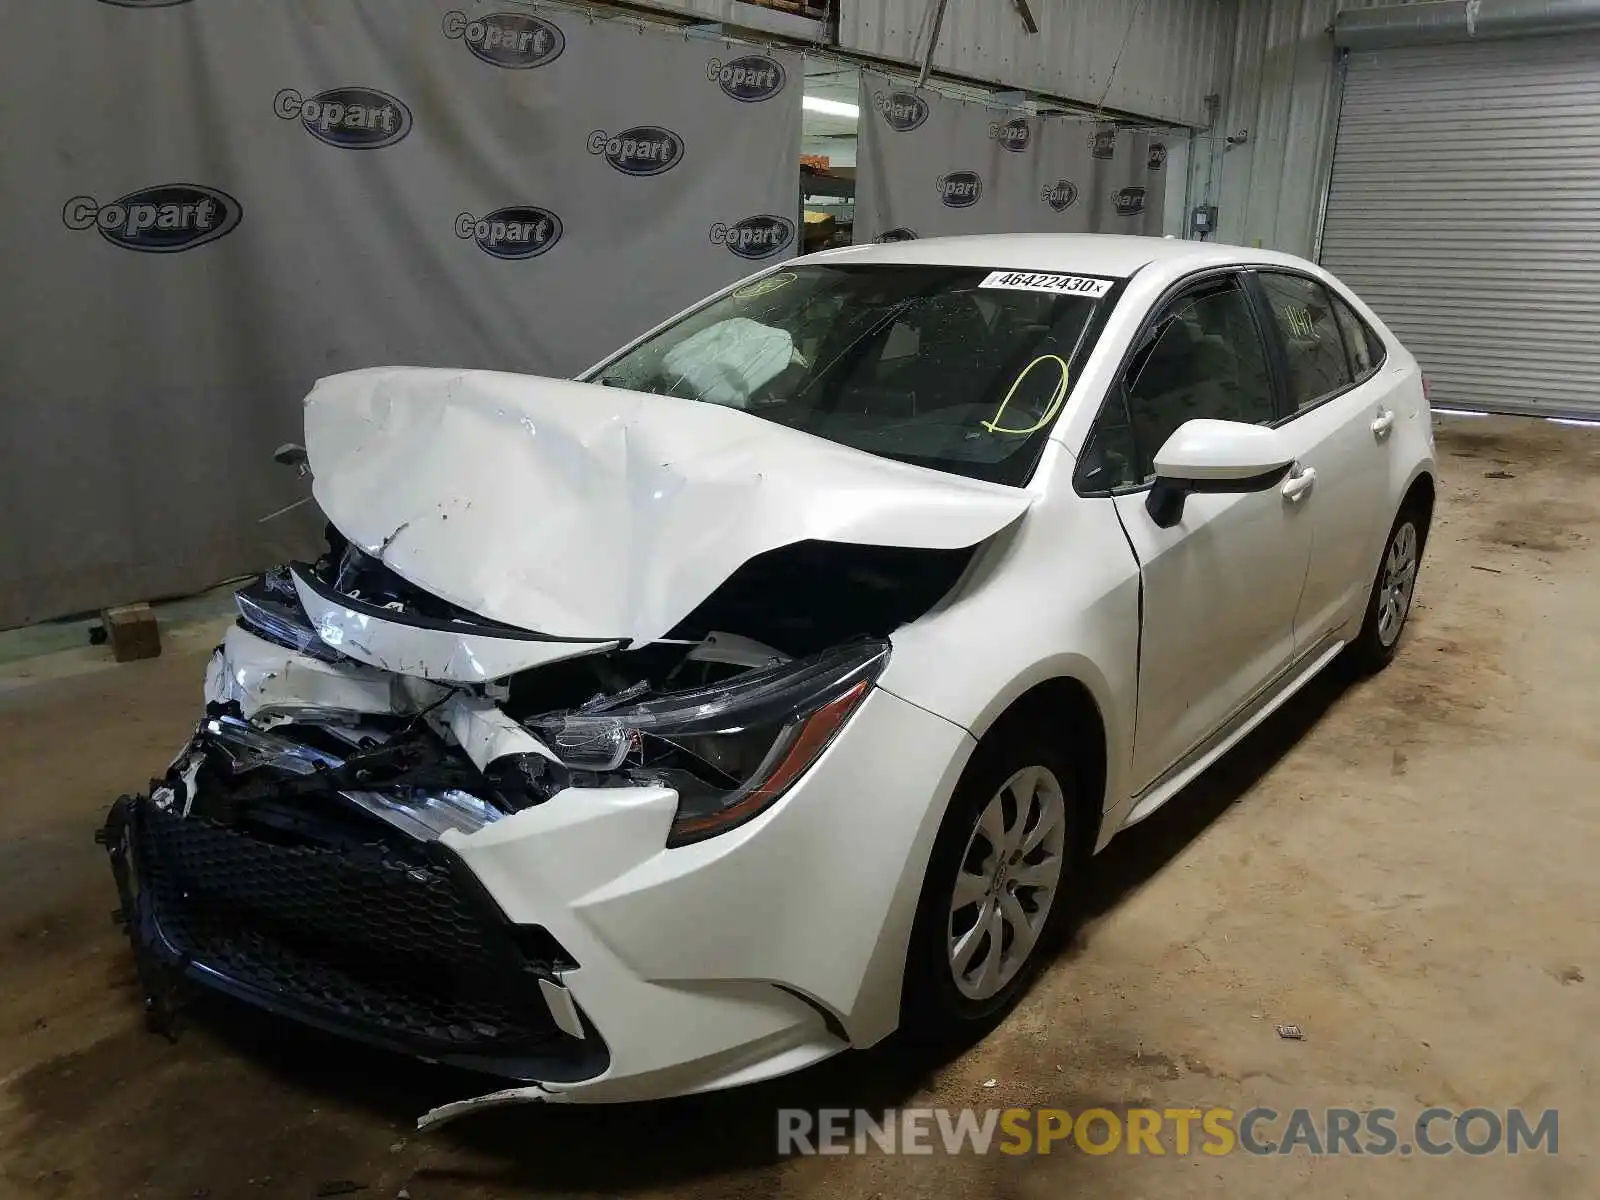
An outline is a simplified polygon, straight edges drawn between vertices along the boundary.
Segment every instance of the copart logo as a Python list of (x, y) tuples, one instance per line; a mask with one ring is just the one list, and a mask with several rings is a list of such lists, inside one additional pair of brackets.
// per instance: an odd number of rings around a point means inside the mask
[(1102, 130), (1094, 133), (1087, 141), (1093, 158), (1107, 160), (1115, 158), (1117, 135), (1115, 130)]
[(191, 249), (216, 240), (231, 232), (242, 220), (242, 205), (233, 197), (217, 189), (201, 185), (174, 183), (140, 189), (103, 205), (87, 195), (71, 198), (63, 208), (63, 222), (69, 230), (96, 229), (107, 242), (125, 249), (154, 253), (170, 253)]
[(709, 239), (713, 245), (723, 245), (739, 257), (752, 260), (764, 259), (778, 253), (790, 245), (794, 237), (794, 223), (786, 218), (770, 214), (761, 214), (745, 218), (731, 225), (718, 222), (709, 228)]
[(1031, 127), (1025, 118), (1017, 118), (1005, 123), (994, 123), (989, 126), (989, 136), (1007, 150), (1019, 153), (1025, 151), (1031, 140)]
[(1078, 202), (1079, 190), (1074, 183), (1065, 179), (1059, 179), (1041, 191), (1041, 200), (1056, 212), (1064, 212)]
[(662, 174), (678, 164), (684, 156), (684, 144), (679, 135), (663, 127), (637, 126), (612, 135), (598, 129), (589, 135), (588, 149), (591, 154), (602, 155), (611, 166), (624, 174), (643, 177)]
[(747, 55), (726, 63), (714, 58), (708, 61), (706, 71), (708, 80), (716, 83), (727, 96), (742, 102), (761, 102), (778, 95), (785, 87), (786, 75), (783, 66), (774, 59), (763, 55)]
[(929, 106), (924, 98), (913, 92), (895, 91), (886, 95), (879, 93), (874, 94), (874, 103), (890, 128), (898, 132), (908, 132), (916, 129), (927, 121), (930, 111)]
[(308, 133), (325, 143), (345, 149), (374, 149), (390, 146), (403, 139), (412, 129), (412, 113), (397, 97), (376, 89), (352, 86), (330, 89), (305, 99), (297, 89), (285, 88), (274, 97), (274, 112), (281, 118), (287, 120), (299, 119)]
[(445, 38), (464, 41), (472, 54), (482, 61), (498, 67), (513, 69), (528, 69), (546, 65), (560, 56), (566, 46), (563, 31), (552, 22), (528, 13), (516, 12), (499, 12), (471, 20), (460, 9), (444, 13), (442, 29)]
[(888, 243), (903, 242), (917, 239), (918, 235), (915, 231), (907, 227), (896, 227), (885, 231), (873, 239), (877, 243)]
[(1149, 145), (1147, 155), (1147, 169), (1153, 172), (1162, 170), (1166, 163), (1168, 154), (1167, 147), (1162, 143), (1157, 142)]
[(1144, 212), (1146, 201), (1146, 189), (1142, 187), (1126, 187), (1113, 192), (1111, 197), (1115, 213), (1120, 216), (1131, 216)]
[(957, 171), (939, 177), (936, 181), (941, 201), (945, 206), (953, 208), (966, 208), (976, 204), (982, 195), (983, 185), (980, 177), (975, 171)]
[(458, 238), (474, 241), (483, 252), (500, 259), (517, 260), (535, 257), (551, 249), (561, 237), (563, 228), (560, 218), (552, 212), (532, 205), (519, 205), (500, 208), (479, 219), (466, 211), (456, 217), (455, 231)]

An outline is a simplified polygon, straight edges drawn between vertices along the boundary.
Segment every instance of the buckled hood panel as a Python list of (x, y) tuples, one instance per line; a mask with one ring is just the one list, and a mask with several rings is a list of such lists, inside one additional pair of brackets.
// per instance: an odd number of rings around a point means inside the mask
[(494, 372), (382, 367), (319, 380), (306, 401), (306, 443), (317, 502), (341, 533), (413, 584), (478, 615), (555, 638), (655, 640), (665, 635), (749, 558), (805, 540), (954, 550), (978, 544), (1018, 518), (1032, 501), (1024, 491), (887, 460), (777, 425), (737, 409), (577, 382)]

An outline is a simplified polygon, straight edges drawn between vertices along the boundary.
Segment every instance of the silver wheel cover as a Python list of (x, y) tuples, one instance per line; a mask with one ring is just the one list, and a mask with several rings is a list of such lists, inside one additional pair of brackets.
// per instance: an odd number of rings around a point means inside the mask
[(1377, 609), (1378, 618), (1377, 633), (1380, 644), (1386, 649), (1393, 646), (1398, 638), (1409, 613), (1418, 569), (1418, 537), (1415, 525), (1407, 519), (1395, 530), (1386, 552), (1380, 576)]
[(1032, 765), (1013, 774), (982, 809), (958, 867), (947, 919), (947, 959), (957, 990), (970, 1001), (991, 999), (1014, 979), (1033, 951), (1061, 887), (1066, 831), (1065, 794), (1056, 776), (1046, 767)]

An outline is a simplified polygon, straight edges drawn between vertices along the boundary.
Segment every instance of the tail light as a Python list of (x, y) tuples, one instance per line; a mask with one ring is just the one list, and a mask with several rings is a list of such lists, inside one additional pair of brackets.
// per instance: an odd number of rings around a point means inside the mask
[(1423, 373), (1421, 381), (1425, 399), (1431, 405), (1431, 378), (1427, 375)]

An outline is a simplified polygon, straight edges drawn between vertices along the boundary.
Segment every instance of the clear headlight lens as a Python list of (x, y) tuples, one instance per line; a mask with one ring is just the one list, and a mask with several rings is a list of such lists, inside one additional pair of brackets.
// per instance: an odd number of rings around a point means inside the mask
[(770, 806), (813, 764), (866, 696), (888, 660), (889, 642), (864, 639), (806, 658), (748, 672), (722, 683), (595, 711), (594, 707), (556, 714), (530, 722), (564, 764), (577, 771), (615, 772), (630, 764), (648, 765), (650, 747), (664, 743), (678, 752), (679, 765), (659, 772), (681, 797), (667, 845), (679, 846), (719, 834), (746, 822)]
[(342, 656), (323, 642), (306, 617), (293, 584), (284, 568), (276, 568), (235, 593), (235, 602), (241, 621), (245, 627), (272, 642), (326, 662), (337, 662)]

